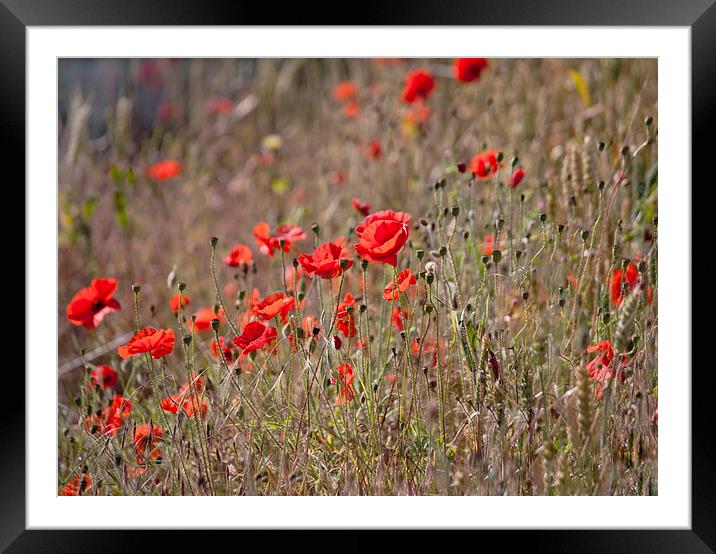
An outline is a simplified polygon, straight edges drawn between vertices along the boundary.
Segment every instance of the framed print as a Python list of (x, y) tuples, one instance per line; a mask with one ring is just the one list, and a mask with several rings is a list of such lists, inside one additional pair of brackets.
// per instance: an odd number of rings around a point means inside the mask
[(26, 184), (25, 376), (11, 375), (13, 394), (25, 402), (4, 420), (2, 545), (12, 551), (100, 548), (123, 551), (164, 539), (138, 530), (342, 530), (359, 539), (368, 530), (474, 530), (496, 546), (516, 537), (538, 551), (714, 551), (712, 447), (709, 371), (691, 371), (692, 181), (708, 159), (716, 9), (706, 1), (673, 7), (550, 2), (550, 9), (509, 4), (483, 18), (485, 6), (381, 7), (351, 26), (271, 24), (255, 5), (236, 16), (228, 4), (153, 6), (6, 1), (3, 5), (0, 58), (7, 84), (2, 109), (8, 157)]

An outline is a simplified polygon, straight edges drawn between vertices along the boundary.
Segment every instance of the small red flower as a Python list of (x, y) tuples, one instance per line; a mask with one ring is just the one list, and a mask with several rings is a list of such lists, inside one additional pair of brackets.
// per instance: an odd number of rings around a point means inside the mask
[(335, 87), (333, 91), (333, 98), (338, 101), (344, 102), (350, 100), (352, 100), (356, 98), (358, 94), (358, 87), (354, 82), (350, 81), (340, 81)]
[(219, 308), (218, 313), (212, 308), (203, 308), (196, 312), (193, 317), (194, 319), (192, 326), (193, 329), (200, 333), (205, 333), (211, 330), (211, 324), (212, 320), (217, 319), (222, 323), (225, 321), (225, 316), (223, 309)]
[(99, 415), (93, 414), (85, 419), (85, 426), (90, 433), (99, 433), (100, 436), (115, 436), (119, 430), (124, 424), (131, 414), (132, 406), (131, 401), (125, 398), (121, 395), (117, 394), (112, 401)]
[(367, 202), (363, 202), (357, 198), (352, 198), (352, 204), (353, 208), (366, 218), (369, 214), (371, 209), (371, 205)]
[(336, 404), (341, 405), (349, 403), (355, 396), (355, 391), (353, 386), (354, 376), (354, 372), (351, 364), (347, 362), (336, 368), (338, 378), (332, 378), (333, 384), (338, 383), (338, 396), (336, 399)]
[(181, 300), (181, 307), (182, 309), (191, 304), (190, 298), (186, 294), (181, 294), (177, 292), (171, 298), (169, 304), (170, 309), (173, 313), (178, 314), (180, 307), (180, 298)]
[(250, 248), (244, 244), (240, 244), (233, 246), (227, 257), (226, 255), (223, 260), (225, 264), (230, 267), (247, 267), (253, 264), (253, 254)]
[(146, 353), (150, 353), (153, 358), (158, 359), (172, 352), (175, 344), (175, 335), (173, 329), (157, 329), (148, 327), (141, 330), (134, 335), (127, 344), (119, 347), (118, 352), (119, 356), (124, 359), (137, 354)]
[(217, 98), (209, 101), (207, 105), (207, 109), (208, 113), (213, 114), (226, 113), (230, 111), (233, 107), (233, 103), (231, 99), (227, 98)]
[(257, 321), (247, 323), (240, 337), (234, 337), (233, 342), (242, 352), (240, 358), (245, 358), (251, 352), (259, 349), (265, 346), (270, 346), (273, 341), (277, 339), (277, 332), (275, 328), (267, 326)]
[(212, 352), (212, 356), (218, 358), (220, 351), (223, 352), (224, 358), (228, 364), (234, 361), (234, 347), (233, 343), (226, 343), (225, 338), (223, 337), (219, 337), (219, 345), (216, 341), (212, 341), (210, 344)]
[(399, 308), (394, 308), (391, 317), (391, 322), (399, 331), (403, 331), (404, 327), (404, 320), (407, 319), (408, 311), (404, 309), (402, 310)]
[(482, 180), (487, 179), (492, 175), (494, 175), (502, 164), (497, 161), (498, 152), (490, 149), (476, 155), (471, 161), (470, 170), (478, 179)]
[(204, 401), (200, 401), (199, 395), (202, 389), (201, 379), (197, 378), (192, 386), (185, 384), (180, 388), (178, 393), (164, 398), (160, 403), (163, 410), (175, 414), (177, 414), (180, 407), (185, 414), (190, 417), (197, 413), (203, 418), (208, 410), (208, 404)]
[(298, 261), (302, 269), (308, 275), (317, 276), (323, 279), (331, 279), (340, 276), (353, 265), (350, 252), (345, 248), (343, 239), (339, 238), (334, 242), (328, 242), (320, 244), (311, 254), (302, 254), (298, 257)]
[(161, 182), (168, 180), (181, 175), (182, 169), (181, 165), (177, 161), (171, 160), (165, 160), (153, 164), (147, 171), (147, 175), (156, 181)]
[(362, 259), (378, 263), (386, 263), (395, 267), (397, 263), (397, 254), (401, 250), (408, 240), (410, 215), (403, 212), (395, 212), (391, 210), (383, 210), (370, 215), (360, 224), (355, 228), (360, 241), (354, 247)]
[(136, 426), (133, 438), (137, 452), (137, 462), (140, 464), (145, 464), (149, 461), (156, 460), (161, 458), (161, 451), (156, 445), (160, 442), (163, 437), (163, 429), (150, 423), (144, 423)]
[(484, 255), (491, 256), (493, 253), (495, 244), (494, 243), (494, 236), (491, 234), (487, 234), (485, 237), (480, 249), (481, 253)]
[(118, 279), (97, 278), (92, 280), (90, 286), (80, 290), (73, 296), (66, 309), (67, 318), (72, 324), (77, 326), (81, 325), (88, 329), (93, 329), (97, 327), (107, 314), (121, 309), (119, 302), (113, 297), (118, 285)]
[[(616, 371), (613, 365), (615, 355), (611, 342), (607, 340), (603, 340), (587, 348), (587, 353), (598, 353), (596, 357), (588, 363), (586, 367), (589, 378), (596, 383), (595, 394), (598, 399), (602, 399), (604, 390), (614, 376)], [(620, 379), (623, 383), (626, 379), (626, 372), (622, 370), (620, 373)]]
[(360, 113), (360, 105), (356, 102), (348, 102), (343, 108), (343, 113), (345, 117), (349, 119), (353, 119), (357, 117)]
[(400, 271), (397, 276), (397, 279), (391, 282), (383, 291), (383, 298), (388, 301), (398, 300), (400, 294), (406, 292), (410, 286), (416, 284), (416, 280), (410, 269), (407, 268)]
[(336, 313), (336, 325), (341, 333), (348, 338), (354, 337), (357, 333), (357, 329), (355, 325), (353, 314), (348, 312), (348, 308), (353, 308), (355, 304), (355, 299), (351, 293), (347, 293), (341, 303), (339, 303)]
[[(630, 261), (625, 271), (620, 268), (616, 268), (612, 273), (610, 289), (612, 302), (618, 306), (623, 302), (625, 295), (624, 284), (628, 290), (632, 291), (640, 286), (641, 280), (637, 266)], [(652, 298), (652, 294), (651, 287), (647, 287), (647, 303), (651, 304)]]
[(380, 159), (382, 155), (382, 148), (381, 144), (379, 140), (373, 140), (369, 146), (366, 152), (366, 157), (370, 159)]
[(513, 172), (511, 177), (510, 184), (511, 188), (516, 188), (525, 176), (525, 169), (519, 168)]
[(105, 389), (112, 388), (117, 384), (117, 374), (115, 370), (106, 365), (101, 365), (94, 369), (90, 372), (91, 383), (89, 384), (96, 386), (100, 386)]
[(431, 94), (435, 85), (434, 78), (430, 73), (423, 69), (416, 69), (407, 75), (404, 82), (404, 89), (402, 94), (402, 98), (405, 102), (412, 103), (421, 100), (427, 99)]
[(69, 480), (64, 488), (59, 493), (60, 496), (75, 496), (82, 495), (92, 487), (93, 481), (90, 475), (86, 473), (83, 473), (74, 477)]
[(256, 242), (262, 254), (272, 257), (275, 250), (279, 250), (283, 240), (283, 250), (288, 253), (293, 243), (302, 240), (306, 238), (304, 231), (298, 226), (286, 224), (279, 226), (272, 235), (269, 225), (264, 220), (254, 227), (253, 232)]
[(287, 322), (288, 313), (295, 304), (295, 297), (286, 294), (282, 292), (278, 292), (267, 296), (252, 308), (252, 314), (264, 320), (269, 320), (279, 315), (284, 322)]
[(479, 79), (482, 71), (486, 68), (488, 64), (486, 58), (456, 58), (454, 61), (454, 70), (455, 78), (462, 82), (470, 82)]

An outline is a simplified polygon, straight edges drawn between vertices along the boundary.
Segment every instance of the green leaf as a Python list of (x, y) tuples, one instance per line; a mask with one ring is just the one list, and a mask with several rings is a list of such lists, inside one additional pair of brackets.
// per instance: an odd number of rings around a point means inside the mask
[(89, 197), (84, 201), (82, 209), (83, 217), (86, 219), (90, 219), (94, 213), (96, 208), (96, 199), (93, 197)]

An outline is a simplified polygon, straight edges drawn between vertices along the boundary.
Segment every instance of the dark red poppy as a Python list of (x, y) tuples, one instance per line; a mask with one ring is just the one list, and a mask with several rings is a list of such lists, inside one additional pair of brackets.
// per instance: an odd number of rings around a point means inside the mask
[(237, 267), (241, 266), (246, 267), (253, 264), (253, 254), (250, 248), (244, 244), (239, 244), (234, 246), (233, 246), (229, 253), (223, 260), (226, 265), (230, 267)]
[(223, 356), (227, 363), (233, 362), (234, 358), (234, 347), (233, 343), (227, 343), (224, 337), (219, 337), (219, 343), (212, 341), (210, 345), (212, 351), (212, 355), (217, 358), (219, 358), (219, 353), (223, 351)]
[(491, 175), (494, 175), (502, 164), (497, 161), (498, 152), (491, 149), (478, 154), (471, 160), (470, 170), (479, 180), (489, 179)]
[(336, 405), (348, 404), (355, 396), (355, 392), (353, 384), (354, 378), (354, 372), (350, 363), (346, 362), (338, 367), (336, 370), (338, 377), (337, 378), (332, 378), (332, 382), (338, 384), (338, 396), (336, 399)]
[(282, 241), (284, 251), (289, 252), (293, 243), (307, 238), (304, 232), (299, 226), (287, 224), (280, 225), (272, 234), (269, 226), (266, 222), (262, 221), (254, 227), (253, 232), (256, 242), (262, 254), (272, 257), (275, 250), (280, 250)]
[(396, 212), (389, 210), (383, 210), (370, 215), (360, 224), (355, 228), (360, 241), (354, 247), (362, 259), (378, 263), (386, 263), (396, 267), (398, 253), (407, 242), (409, 235), (409, 227), (410, 215), (403, 212)]
[(75, 496), (82, 495), (92, 487), (93, 481), (90, 475), (85, 472), (70, 479), (62, 489), (59, 494), (61, 496)]
[(328, 242), (320, 244), (311, 254), (302, 254), (298, 257), (298, 261), (305, 274), (313, 276), (317, 276), (323, 279), (329, 279), (337, 277), (341, 275), (353, 265), (350, 252), (345, 248), (343, 239), (339, 238), (334, 242)]
[(190, 298), (186, 294), (181, 294), (177, 292), (171, 298), (169, 304), (170, 309), (173, 313), (178, 314), (180, 307), (180, 298), (181, 300), (181, 307), (182, 309), (191, 304)]
[(85, 425), (88, 431), (93, 434), (97, 433), (101, 436), (115, 436), (119, 430), (124, 424), (131, 414), (132, 404), (130, 400), (125, 398), (121, 395), (117, 394), (109, 405), (99, 414), (93, 414), (85, 419)]
[(454, 70), (455, 78), (462, 82), (471, 82), (480, 78), (481, 73), (488, 65), (486, 58), (456, 58), (454, 61)]
[(118, 285), (118, 280), (110, 278), (97, 278), (92, 280), (90, 286), (82, 289), (73, 296), (66, 309), (67, 318), (72, 324), (77, 326), (81, 325), (88, 329), (95, 329), (107, 314), (121, 309), (119, 302), (113, 297)]
[(118, 352), (119, 356), (124, 359), (137, 354), (146, 353), (150, 353), (153, 358), (158, 359), (172, 352), (175, 344), (175, 335), (173, 329), (157, 329), (148, 327), (141, 330), (134, 335), (127, 344), (119, 347)]
[(112, 388), (117, 385), (117, 374), (115, 370), (106, 365), (101, 365), (92, 370), (90, 374), (91, 384), (105, 389)]
[(355, 304), (355, 299), (351, 293), (347, 293), (344, 298), (339, 304), (336, 311), (336, 325), (341, 333), (348, 338), (354, 337), (357, 333), (357, 329), (354, 321), (353, 313), (349, 313), (348, 308), (353, 308)]
[(287, 322), (288, 313), (295, 304), (295, 297), (281, 292), (279, 292), (267, 296), (252, 308), (252, 314), (264, 320), (269, 320), (279, 315), (284, 322)]
[(521, 168), (517, 168), (512, 174), (510, 182), (510, 188), (516, 188), (525, 176), (525, 170)]
[(259, 349), (265, 346), (270, 346), (272, 342), (276, 340), (277, 336), (277, 332), (275, 328), (267, 326), (258, 321), (254, 321), (247, 324), (240, 337), (234, 337), (233, 342), (242, 352), (240, 358), (245, 358), (251, 352)]
[(417, 282), (409, 267), (400, 271), (397, 276), (383, 291), (383, 298), (388, 301), (398, 300), (400, 294), (406, 292), (411, 285), (415, 285)]
[(203, 308), (194, 314), (193, 319), (192, 329), (200, 333), (206, 333), (212, 330), (211, 323), (214, 319), (218, 319), (221, 324), (225, 321), (225, 315), (222, 308), (219, 308), (217, 313), (213, 308)]
[(137, 462), (140, 464), (145, 464), (149, 461), (156, 460), (161, 457), (161, 452), (157, 445), (163, 437), (163, 429), (150, 423), (144, 423), (136, 426), (133, 438), (137, 452)]
[(400, 331), (404, 330), (404, 320), (407, 319), (408, 311), (404, 309), (402, 310), (399, 308), (394, 308), (391, 317), (391, 321), (394, 327)]
[(358, 94), (358, 87), (354, 82), (350, 81), (341, 81), (334, 87), (333, 94), (333, 98), (338, 101), (344, 102), (356, 98)]
[(181, 165), (177, 161), (171, 160), (165, 160), (156, 163), (149, 167), (147, 171), (147, 175), (156, 181), (162, 182), (181, 175), (182, 169)]
[(353, 208), (365, 217), (369, 215), (371, 209), (371, 205), (367, 202), (363, 202), (357, 198), (352, 198), (352, 204)]
[(405, 102), (412, 103), (421, 100), (427, 99), (431, 94), (434, 88), (435, 84), (433, 76), (427, 71), (423, 69), (416, 69), (407, 75), (404, 82), (404, 88), (402, 94), (402, 98)]

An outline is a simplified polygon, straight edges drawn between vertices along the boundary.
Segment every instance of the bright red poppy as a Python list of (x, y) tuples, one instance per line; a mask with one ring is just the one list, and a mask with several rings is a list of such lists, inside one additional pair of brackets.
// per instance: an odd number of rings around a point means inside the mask
[(383, 291), (383, 298), (387, 301), (391, 301), (398, 300), (400, 294), (406, 292), (411, 285), (415, 285), (417, 282), (409, 267), (399, 272), (396, 279), (391, 282)]
[(141, 330), (134, 335), (126, 345), (119, 346), (118, 351), (119, 356), (124, 359), (137, 354), (150, 353), (153, 358), (158, 359), (169, 354), (173, 351), (175, 343), (175, 335), (173, 329), (157, 329), (148, 327)]
[(113, 297), (118, 285), (118, 280), (110, 278), (97, 278), (92, 280), (90, 286), (82, 289), (73, 296), (66, 309), (67, 318), (72, 324), (77, 326), (81, 325), (88, 329), (93, 329), (97, 327), (107, 314), (121, 309), (119, 302)]
[(85, 472), (70, 479), (60, 492), (59, 496), (76, 496), (81, 495), (88, 491), (93, 486), (93, 481), (90, 475)]
[[(598, 399), (602, 399), (604, 390), (614, 375), (615, 371), (613, 364), (615, 353), (609, 340), (603, 340), (587, 348), (587, 353), (597, 353), (596, 357), (588, 363), (586, 367), (589, 378), (596, 383), (595, 394)], [(620, 378), (623, 383), (626, 378), (626, 372), (622, 370), (620, 373)]]
[(338, 375), (337, 379), (332, 377), (333, 384), (338, 383), (338, 396), (336, 399), (336, 404), (341, 405), (348, 404), (355, 396), (355, 392), (353, 384), (354, 378), (354, 372), (351, 364), (347, 362), (337, 367), (336, 371)]
[(270, 346), (272, 342), (276, 340), (277, 336), (277, 332), (275, 328), (267, 326), (258, 321), (254, 321), (247, 324), (240, 337), (234, 337), (233, 342), (242, 352), (240, 358), (245, 358), (251, 352), (259, 349), (265, 346)]
[(313, 276), (317, 276), (323, 279), (329, 279), (337, 277), (341, 275), (353, 265), (351, 254), (344, 246), (344, 240), (341, 237), (334, 242), (328, 242), (320, 244), (311, 254), (302, 254), (298, 257), (298, 261), (305, 274)]
[(171, 298), (169, 304), (170, 309), (173, 313), (178, 314), (180, 307), (180, 298), (181, 300), (181, 307), (182, 309), (191, 304), (190, 298), (186, 294), (181, 294), (177, 292)]
[(435, 85), (434, 77), (427, 71), (423, 69), (416, 69), (407, 75), (404, 82), (404, 88), (402, 94), (402, 98), (405, 102), (412, 103), (421, 100), (427, 99), (431, 94)]
[[(201, 417), (205, 416), (208, 410), (208, 406), (206, 402), (201, 400), (198, 396), (201, 391), (201, 386), (191, 387), (186, 383), (179, 389), (178, 393), (162, 399), (161, 404), (162, 409), (170, 413), (177, 414), (180, 408), (189, 418), (197, 412)], [(199, 379), (196, 383), (200, 383)]]
[(526, 172), (521, 168), (517, 168), (512, 174), (510, 182), (510, 188), (516, 188), (520, 183), (524, 177)]
[(454, 73), (456, 79), (462, 82), (471, 82), (479, 79), (482, 72), (488, 65), (486, 58), (456, 58), (454, 61)]
[(341, 81), (334, 87), (333, 94), (333, 98), (338, 101), (344, 102), (350, 100), (352, 100), (356, 98), (358, 94), (358, 87), (354, 82), (350, 81)]
[(132, 404), (130, 400), (125, 398), (121, 395), (117, 394), (109, 405), (99, 414), (93, 414), (85, 419), (85, 425), (88, 431), (93, 434), (97, 433), (101, 436), (115, 436), (119, 430), (124, 424), (131, 414)]
[(287, 321), (289, 311), (295, 306), (295, 297), (282, 292), (278, 292), (267, 296), (252, 308), (252, 314), (264, 320), (271, 320), (279, 314), (283, 322)]
[(377, 263), (386, 263), (393, 266), (397, 265), (397, 254), (404, 246), (408, 240), (410, 215), (403, 212), (395, 212), (391, 210), (383, 210), (370, 215), (360, 224), (355, 228), (360, 241), (354, 247), (362, 259)]
[(140, 464), (145, 464), (149, 461), (156, 460), (161, 457), (161, 452), (157, 445), (163, 437), (163, 429), (150, 423), (144, 423), (136, 426), (133, 438), (137, 452), (137, 462)]
[(366, 218), (369, 214), (371, 209), (371, 204), (364, 202), (357, 198), (352, 198), (352, 204), (353, 208)]
[(357, 330), (353, 314), (348, 312), (348, 308), (353, 308), (355, 304), (355, 299), (351, 293), (347, 293), (344, 298), (339, 304), (336, 311), (336, 325), (341, 333), (345, 336), (349, 338), (353, 337), (357, 334)]
[(295, 225), (285, 224), (281, 225), (272, 233), (269, 226), (266, 222), (262, 221), (254, 227), (253, 232), (256, 242), (262, 254), (272, 257), (275, 250), (280, 250), (282, 241), (283, 241), (283, 248), (284, 252), (289, 252), (293, 243), (302, 240), (306, 238), (305, 232), (299, 227)]
[(480, 247), (480, 252), (484, 255), (490, 256), (493, 254), (495, 245), (494, 242), (494, 238), (493, 234), (487, 234), (485, 237), (483, 242)]
[(171, 160), (166, 160), (155, 163), (147, 169), (147, 175), (156, 181), (161, 182), (168, 180), (181, 175), (182, 169), (181, 165), (177, 161)]
[(226, 265), (230, 267), (238, 267), (240, 266), (247, 267), (253, 264), (253, 254), (250, 248), (244, 244), (239, 244), (234, 246), (233, 246), (229, 253), (223, 260)]
[(399, 308), (394, 308), (391, 317), (391, 321), (394, 327), (400, 331), (403, 331), (404, 327), (404, 320), (407, 319), (408, 311), (404, 309), (402, 310)]
[(106, 365), (101, 365), (90, 372), (91, 385), (98, 386), (105, 389), (112, 388), (117, 385), (117, 374), (115, 370)]
[[(632, 291), (640, 286), (641, 280), (637, 266), (630, 261), (625, 271), (621, 268), (617, 268), (612, 272), (610, 288), (612, 302), (618, 306), (622, 303), (625, 297), (625, 293), (624, 286), (626, 285), (627, 290)], [(652, 294), (651, 287), (647, 287), (647, 303), (651, 304), (652, 298)]]
[(225, 321), (225, 316), (222, 308), (219, 308), (218, 313), (212, 308), (203, 308), (196, 312), (193, 317), (194, 319), (192, 326), (193, 329), (200, 333), (205, 333), (212, 330), (211, 323), (214, 319), (218, 319), (221, 324)]
[(497, 161), (498, 152), (491, 149), (477, 154), (472, 160), (470, 166), (470, 170), (479, 180), (489, 179), (490, 176), (495, 174), (502, 164)]

